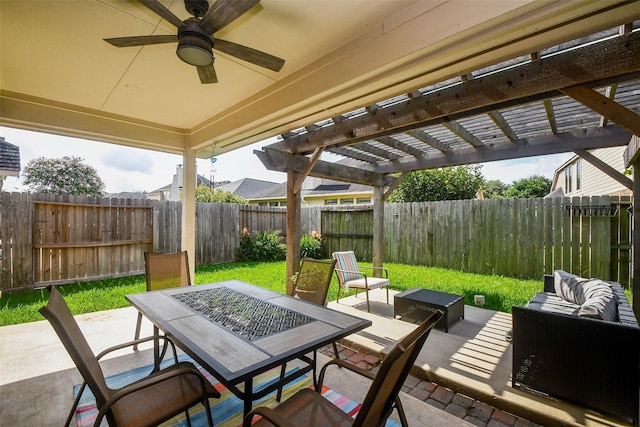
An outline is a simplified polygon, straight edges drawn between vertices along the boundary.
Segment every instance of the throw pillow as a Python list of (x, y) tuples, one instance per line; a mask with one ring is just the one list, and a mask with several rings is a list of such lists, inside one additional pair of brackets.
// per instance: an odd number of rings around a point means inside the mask
[(581, 306), (577, 314), (580, 316), (612, 321), (617, 321), (618, 316), (617, 311), (617, 299), (610, 285), (602, 280), (582, 278), (562, 270), (556, 270), (554, 273), (554, 287), (557, 295), (570, 302), (577, 304)]
[(583, 289), (583, 282), (590, 280), (575, 275), (562, 270), (556, 270), (554, 273), (554, 286), (556, 294), (567, 301), (580, 305), (584, 303), (586, 299)]

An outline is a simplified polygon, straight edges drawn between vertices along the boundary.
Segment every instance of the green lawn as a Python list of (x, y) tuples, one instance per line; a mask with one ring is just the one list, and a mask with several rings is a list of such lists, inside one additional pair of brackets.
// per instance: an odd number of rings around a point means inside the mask
[[(388, 270), (392, 289), (400, 291), (416, 287), (422, 287), (462, 295), (465, 299), (465, 304), (473, 305), (473, 297), (477, 294), (485, 294), (486, 301), (485, 308), (506, 312), (510, 312), (513, 305), (523, 305), (537, 292), (542, 291), (542, 280), (521, 280), (499, 276), (488, 276), (438, 268), (397, 264), (384, 264)], [(74, 314), (92, 312), (129, 306), (123, 295), (145, 291), (145, 282), (144, 275), (104, 280), (60, 286), (60, 289)], [(196, 268), (194, 284), (200, 284), (235, 279), (251, 283), (283, 293), (285, 292), (285, 262), (263, 263), (243, 262), (204, 266)], [(24, 292), (4, 293), (0, 299), (0, 326), (44, 320), (37, 310), (47, 302), (48, 292), (44, 290)], [(337, 281), (334, 276), (329, 294), (329, 300), (335, 300), (337, 295)]]

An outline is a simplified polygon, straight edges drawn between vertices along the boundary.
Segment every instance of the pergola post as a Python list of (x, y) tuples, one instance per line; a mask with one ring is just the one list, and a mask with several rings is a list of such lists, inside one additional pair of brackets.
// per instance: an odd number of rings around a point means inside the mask
[(196, 199), (196, 178), (197, 174), (196, 151), (187, 148), (183, 154), (183, 177), (182, 200), (182, 214), (181, 218), (182, 222), (181, 233), (181, 250), (186, 250), (188, 253), (190, 273), (191, 277), (195, 277), (196, 251), (195, 237)]
[(640, 203), (636, 203), (640, 194), (640, 158), (636, 158), (632, 163), (633, 169), (633, 198), (632, 203), (633, 209), (632, 222), (633, 220), (632, 235), (632, 304), (636, 317), (640, 319), (640, 250), (638, 250), (638, 242), (640, 242)]
[(298, 271), (300, 263), (301, 216), (301, 190), (295, 191), (296, 183), (301, 173), (288, 168), (287, 173), (287, 195), (286, 218), (286, 284), (287, 294), (291, 295), (293, 288), (292, 276)]
[[(373, 209), (373, 240), (372, 261), (374, 267), (383, 267), (384, 250), (383, 246), (384, 242), (384, 187), (380, 186), (374, 186)], [(374, 270), (377, 271), (375, 275), (381, 277), (380, 270)]]

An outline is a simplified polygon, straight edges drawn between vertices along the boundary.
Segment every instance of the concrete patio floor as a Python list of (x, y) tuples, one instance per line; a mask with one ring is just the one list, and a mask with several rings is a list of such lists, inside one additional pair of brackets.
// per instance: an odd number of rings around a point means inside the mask
[[(416, 377), (429, 380), (439, 385), (541, 425), (596, 426), (622, 426), (627, 425), (576, 406), (513, 389), (510, 385), (511, 361), (511, 345), (504, 340), (504, 334), (511, 326), (511, 315), (465, 305), (465, 318), (459, 321), (445, 333), (438, 330), (432, 331), (417, 361), (412, 374)], [(19, 325), (0, 327), (0, 426), (59, 426), (63, 424), (72, 401), (72, 386), (81, 382), (81, 377), (47, 321), (41, 321)], [(372, 320), (373, 326), (343, 340), (343, 344), (360, 352), (382, 356), (394, 342), (412, 330), (416, 325), (393, 318), (393, 306), (384, 302), (384, 291), (374, 291), (370, 293), (372, 300), (372, 312), (367, 314), (364, 294), (330, 303), (329, 307)], [(132, 307), (76, 316), (94, 352), (132, 339), (138, 312)], [(471, 425), (461, 419), (411, 396), (403, 393), (402, 400), (411, 426), (442, 426)], [(152, 358), (149, 344), (136, 353), (128, 349), (114, 353), (102, 363), (106, 376), (149, 363)], [(362, 397), (369, 385), (358, 377), (327, 374), (326, 385), (356, 400)], [(143, 335), (152, 333), (150, 322), (143, 322)], [(492, 420), (482, 425), (503, 425)], [(320, 362), (327, 361), (326, 357), (320, 356)]]
[[(531, 393), (511, 387), (512, 347), (504, 338), (512, 323), (511, 315), (467, 305), (465, 309), (465, 317), (454, 324), (447, 333), (437, 330), (432, 331), (416, 362), (412, 373), (418, 377), (425, 379), (514, 415), (544, 426), (625, 426), (629, 424), (571, 404)], [(369, 319), (373, 322), (372, 326), (343, 340), (345, 346), (361, 351), (383, 356), (394, 342), (412, 330), (416, 325), (393, 318), (393, 296), (396, 292), (390, 290), (390, 304), (386, 305), (386, 296), (384, 290), (376, 290), (369, 293), (371, 301), (371, 313), (367, 313), (364, 293), (334, 302), (328, 303), (331, 308)]]
[[(39, 427), (63, 425), (73, 400), (72, 387), (82, 381), (81, 377), (49, 323), (44, 321), (0, 327), (0, 426), (26, 426)], [(82, 330), (96, 354), (108, 347), (131, 340), (134, 334), (137, 311), (132, 307), (76, 316)], [(461, 419), (403, 393), (402, 402), (411, 426), (472, 426)], [(102, 366), (107, 376), (140, 366), (149, 364), (153, 361), (151, 343), (146, 343), (137, 353), (129, 349), (120, 350), (103, 359)], [(328, 371), (325, 381), (326, 385), (344, 395), (360, 401), (368, 389), (369, 382), (361, 377), (340, 371), (338, 376)], [(151, 323), (144, 321), (141, 337), (152, 334)], [(329, 361), (326, 356), (318, 355), (319, 362), (323, 364)], [(397, 418), (395, 411), (392, 418)]]

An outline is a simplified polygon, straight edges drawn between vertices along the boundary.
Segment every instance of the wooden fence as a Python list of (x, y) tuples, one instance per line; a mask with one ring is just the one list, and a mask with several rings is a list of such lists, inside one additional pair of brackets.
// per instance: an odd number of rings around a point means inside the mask
[[(389, 262), (442, 267), (485, 274), (497, 274), (525, 278), (537, 278), (558, 268), (582, 275), (616, 280), (626, 285), (630, 284), (631, 238), (630, 197), (592, 197), (582, 198), (475, 200), (396, 204), (384, 204), (384, 261)], [(169, 252), (180, 250), (181, 230), (181, 203), (116, 199), (92, 199), (25, 193), (0, 193), (0, 290), (25, 288), (90, 279), (142, 273), (144, 269), (143, 251)], [(198, 203), (196, 209), (196, 266), (237, 260), (239, 237), (244, 227), (251, 231), (286, 231), (285, 208)], [(373, 213), (370, 206), (302, 208), (302, 233), (318, 231), (323, 235), (325, 255), (337, 250), (354, 250), (360, 260), (372, 260)]]
[[(476, 273), (538, 279), (545, 273), (550, 273), (555, 269), (563, 269), (582, 276), (616, 280), (627, 286), (631, 283), (631, 197), (604, 197), (442, 201), (426, 203), (384, 204), (384, 261), (388, 262), (441, 267)], [(371, 260), (372, 248), (373, 212), (369, 209), (349, 212), (322, 211), (322, 231), (328, 253), (338, 250), (354, 250), (360, 260)]]

